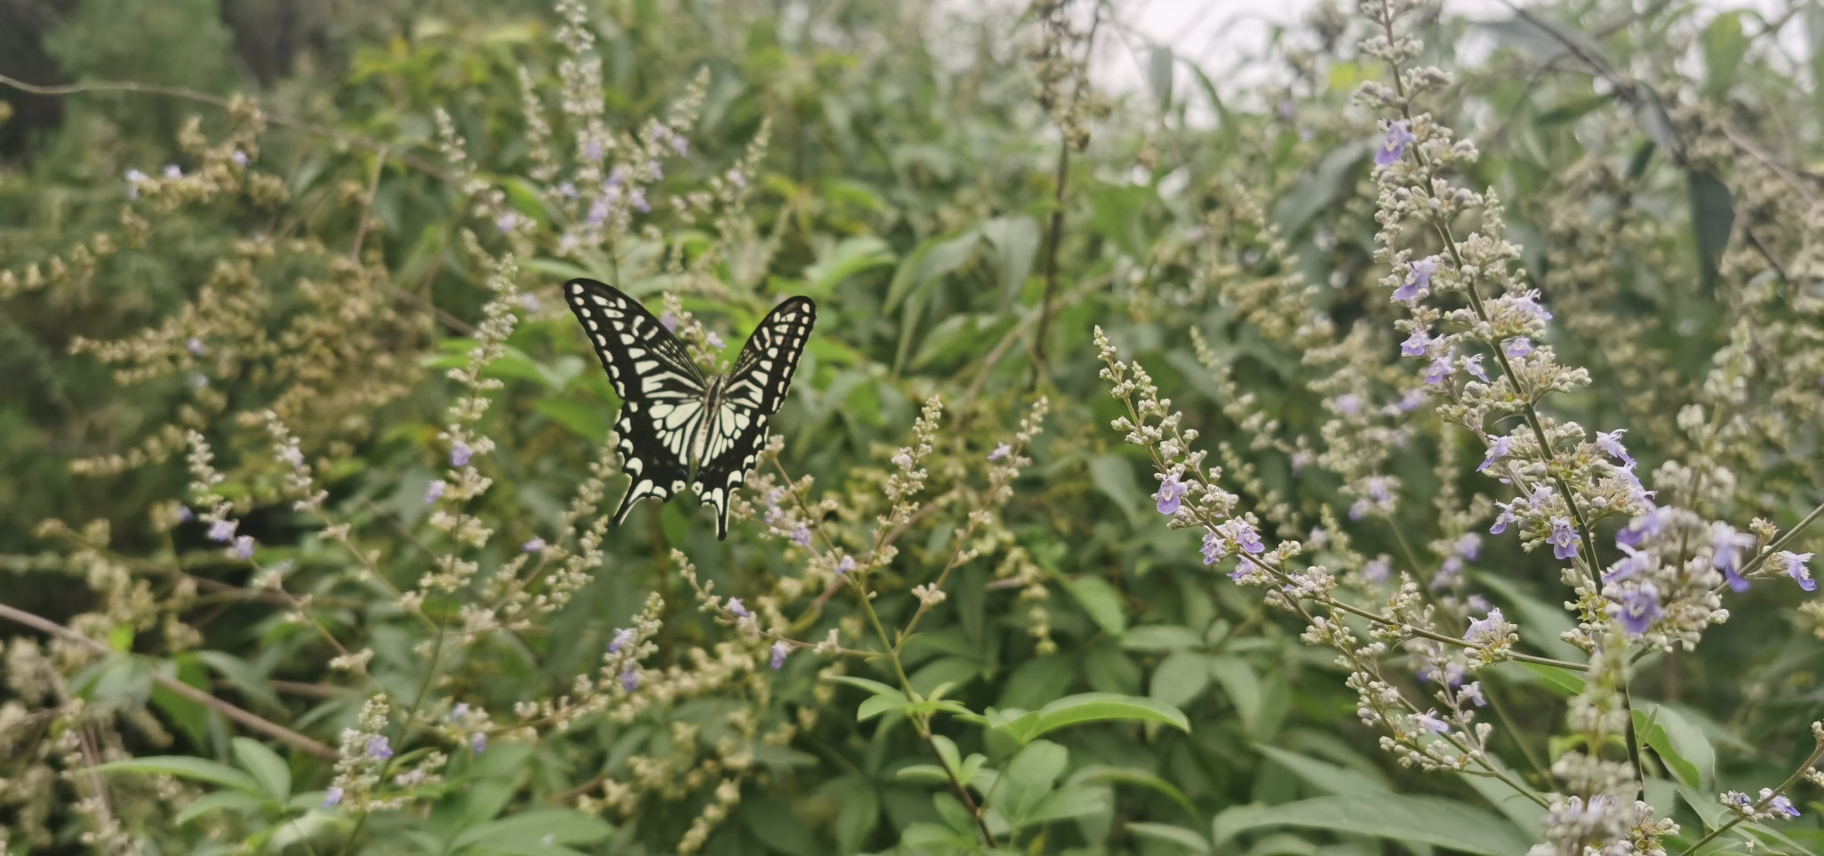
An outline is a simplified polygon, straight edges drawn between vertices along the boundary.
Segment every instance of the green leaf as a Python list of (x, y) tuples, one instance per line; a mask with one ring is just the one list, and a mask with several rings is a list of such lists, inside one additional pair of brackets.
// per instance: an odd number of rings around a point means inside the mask
[(856, 715), (857, 721), (866, 721), (889, 711), (901, 708), (909, 704), (907, 698), (896, 690), (891, 693), (883, 694), (873, 696), (866, 700), (858, 707)]
[(988, 798), (988, 805), (996, 809), (1017, 827), (1022, 819), (1051, 789), (1068, 764), (1068, 751), (1062, 746), (1047, 740), (1037, 740), (1030, 743), (1014, 756), (1001, 773)]
[(1195, 806), (1179, 788), (1157, 775), (1133, 768), (1098, 765), (1089, 765), (1074, 772), (1068, 780), (1073, 783), (1100, 784), (1129, 784), (1150, 788), (1169, 798), (1181, 808), (1195, 821), (1201, 822), (1202, 816)]
[(1174, 843), (1199, 856), (1207, 856), (1214, 852), (1208, 840), (1191, 830), (1165, 824), (1143, 823), (1128, 823), (1125, 828), (1138, 837), (1146, 838)]
[(1188, 628), (1176, 625), (1145, 625), (1132, 628), (1122, 636), (1121, 645), (1125, 650), (1149, 652), (1168, 652), (1201, 647), (1205, 643), (1202, 636)]
[(995, 251), (1000, 269), (1000, 279), (1005, 300), (1010, 302), (1018, 298), (1031, 271), (1040, 241), (1040, 226), (1032, 217), (1020, 215), (993, 219), (982, 223), (981, 232)]
[(533, 402), (533, 410), (548, 418), (588, 441), (600, 443), (609, 430), (609, 420), (599, 405), (571, 398), (554, 399), (548, 398)]
[(570, 809), (539, 809), (482, 823), (465, 830), (451, 842), (450, 849), (458, 851), (469, 848), (481, 848), (517, 853), (555, 853), (567, 852), (552, 845), (587, 844), (601, 841), (614, 834), (615, 827), (599, 818)]
[(1689, 192), (1693, 230), (1695, 235), (1701, 268), (1702, 285), (1706, 291), (1714, 291), (1719, 263), (1731, 235), (1735, 217), (1731, 194), (1727, 186), (1712, 172), (1692, 172), (1689, 177)]
[(1166, 657), (1153, 672), (1149, 692), (1151, 697), (1167, 704), (1180, 708), (1203, 693), (1210, 683), (1212, 675), (1211, 657), (1191, 651), (1177, 651)]
[(862, 843), (880, 821), (880, 799), (874, 789), (861, 782), (859, 786), (845, 789), (836, 820), (835, 830), (839, 853), (862, 853)]
[(221, 651), (205, 650), (196, 652), (197, 658), (218, 672), (244, 694), (273, 708), (283, 709), (283, 705), (272, 690), (267, 678), (242, 659)]
[(1278, 747), (1256, 744), (1254, 748), (1264, 756), (1289, 769), (1308, 785), (1324, 793), (1348, 796), (1366, 796), (1388, 793), (1387, 785), (1353, 769), (1318, 760)]
[(1683, 784), (1705, 791), (1713, 790), (1715, 763), (1715, 751), (1700, 727), (1673, 708), (1648, 702), (1641, 702), (1633, 709), (1636, 730)]
[(1173, 51), (1170, 46), (1156, 44), (1151, 46), (1148, 58), (1148, 83), (1157, 100), (1158, 108), (1163, 112), (1169, 110), (1172, 100), (1173, 78), (1175, 64)]
[(89, 769), (105, 773), (127, 773), (160, 774), (210, 783), (235, 789), (257, 797), (265, 794), (261, 784), (250, 775), (227, 765), (205, 759), (185, 756), (146, 756), (101, 764)]
[(1030, 826), (1107, 811), (1112, 806), (1112, 796), (1107, 788), (1066, 785), (1041, 796), (1019, 820), (1020, 826)]
[(904, 259), (890, 284), (883, 311), (890, 313), (912, 292), (961, 267), (973, 254), (980, 238), (978, 231), (969, 230), (954, 236), (928, 239)]
[(1536, 675), (1556, 694), (1566, 699), (1581, 694), (1588, 683), (1577, 673), (1556, 666), (1520, 661), (1510, 661), (1513, 665), (1502, 664), (1496, 668), (1504, 675), (1515, 669), (1523, 669)]
[(1374, 146), (1368, 141), (1355, 140), (1338, 146), (1325, 155), (1314, 171), (1298, 181), (1287, 195), (1278, 200), (1273, 210), (1274, 218), (1285, 235), (1290, 236), (1299, 231), (1320, 212), (1331, 205), (1341, 193), (1349, 176)]
[(898, 689), (878, 681), (845, 675), (830, 675), (823, 678), (832, 682), (840, 683), (856, 687), (877, 695), (890, 694), (903, 695)]
[(813, 296), (822, 297), (829, 295), (835, 287), (850, 278), (867, 270), (894, 265), (899, 259), (884, 240), (871, 235), (846, 238), (836, 245), (829, 254), (804, 270), (804, 277), (807, 282), (806, 290)]
[(1153, 188), (1146, 186), (1125, 185), (1102, 187), (1091, 193), (1089, 199), (1093, 214), (1092, 226), (1131, 259), (1143, 262), (1147, 257), (1150, 243), (1143, 232), (1144, 210), (1147, 203), (1156, 199), (1157, 195)]
[(174, 820), (175, 824), (180, 826), (198, 817), (224, 809), (233, 809), (246, 810), (259, 808), (263, 802), (258, 798), (239, 791), (228, 790), (210, 792), (194, 800), (177, 815)]
[(1041, 710), (1023, 715), (1004, 724), (1003, 728), (1020, 743), (1027, 743), (1044, 734), (1062, 727), (1094, 721), (1130, 721), (1151, 722), (1170, 725), (1188, 733), (1190, 729), (1187, 718), (1176, 708), (1153, 699), (1106, 693), (1084, 693), (1065, 697), (1046, 705)]
[(233, 740), (233, 751), (240, 766), (248, 771), (259, 783), (269, 797), (278, 802), (283, 803), (290, 798), (291, 778), (289, 767), (283, 759), (262, 743), (246, 737), (238, 737)]
[(1097, 489), (1110, 498), (1128, 519), (1130, 525), (1137, 524), (1144, 500), (1136, 482), (1132, 466), (1127, 459), (1117, 455), (1107, 454), (1091, 458), (1088, 463), (1092, 481)]
[(1066, 582), (1066, 588), (1095, 623), (1104, 631), (1111, 635), (1120, 636), (1126, 629), (1126, 619), (1122, 598), (1118, 590), (1106, 580), (1096, 576), (1085, 576)]
[(916, 781), (937, 784), (948, 784), (949, 776), (942, 767), (932, 764), (916, 764), (900, 768), (895, 775), (897, 779), (908, 781)]
[(1529, 837), (1510, 823), (1486, 811), (1449, 800), (1384, 793), (1370, 796), (1325, 796), (1257, 810), (1225, 812), (1215, 823), (1215, 837), (1219, 846), (1242, 832), (1285, 826), (1318, 829), (1428, 844), (1486, 856), (1523, 856), (1532, 845)]
[(1262, 736), (1262, 715), (1265, 709), (1265, 695), (1258, 675), (1246, 661), (1238, 657), (1225, 656), (1213, 658), (1210, 662), (1212, 674), (1223, 687), (1224, 693), (1235, 707), (1241, 720), (1244, 732), (1252, 736)]
[(1706, 75), (1705, 92), (1713, 97), (1721, 95), (1736, 81), (1748, 48), (1748, 41), (1743, 30), (1740, 11), (1720, 12), (1705, 26), (1701, 38), (1705, 60)]

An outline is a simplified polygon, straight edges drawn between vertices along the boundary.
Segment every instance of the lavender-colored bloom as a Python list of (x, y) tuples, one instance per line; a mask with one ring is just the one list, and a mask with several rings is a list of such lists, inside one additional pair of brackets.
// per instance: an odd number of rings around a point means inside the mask
[(1231, 526), (1236, 541), (1240, 548), (1249, 554), (1258, 554), (1264, 551), (1265, 547), (1258, 533), (1250, 523), (1239, 519), (1231, 519), (1226, 525)]
[(200, 372), (193, 375), (191, 379), (191, 384), (193, 389), (200, 390), (208, 386), (208, 378)]
[(674, 153), (679, 157), (687, 156), (689, 149), (689, 144), (687, 139), (681, 134), (674, 134), (671, 138), (671, 142)]
[(607, 647), (607, 652), (611, 654), (618, 653), (634, 641), (636, 635), (635, 630), (629, 628), (618, 630)]
[(1465, 604), (1471, 611), (1478, 612), (1489, 612), (1492, 608), (1490, 603), (1486, 598), (1479, 594), (1471, 594), (1465, 600)]
[(1417, 140), (1410, 130), (1409, 122), (1402, 120), (1389, 123), (1382, 146), (1377, 152), (1374, 159), (1378, 166), (1389, 166), (1399, 161), (1403, 156), (1408, 146)]
[(345, 793), (343, 788), (337, 787), (333, 787), (327, 790), (322, 806), (325, 809), (334, 809), (342, 800)]
[(488, 745), (488, 736), (484, 733), (476, 733), (471, 738), (470, 744), (473, 752), (478, 755), (484, 753)]
[(163, 173), (164, 178), (172, 180), (182, 179), (183, 175), (182, 171), (175, 163), (164, 166)]
[(1454, 546), (1455, 551), (1466, 560), (1473, 561), (1479, 557), (1479, 552), (1482, 538), (1474, 533), (1466, 533), (1457, 540)]
[(245, 167), (249, 165), (251, 161), (250, 157), (243, 151), (238, 149), (231, 153), (230, 159), (238, 166)]
[(1767, 808), (1772, 811), (1785, 814), (1790, 818), (1800, 817), (1800, 812), (1785, 795), (1772, 795), (1770, 789), (1763, 789), (1762, 799), (1767, 801)]
[(1552, 531), (1547, 540), (1553, 547), (1554, 557), (1560, 560), (1567, 560), (1576, 556), (1578, 548), (1578, 536), (1567, 517), (1555, 516), (1551, 518)]
[(145, 181), (149, 178), (147, 174), (137, 169), (127, 169), (124, 174), (124, 178), (133, 186), (133, 190), (136, 192), (138, 184)]
[(232, 539), (239, 523), (226, 519), (214, 521), (208, 531), (207, 536), (212, 540), (225, 543)]
[(536, 295), (528, 292), (521, 295), (520, 302), (523, 308), (528, 312), (538, 312), (542, 304)]
[(1431, 279), (1438, 269), (1438, 261), (1435, 255), (1410, 263), (1410, 275), (1406, 282), (1395, 291), (1392, 299), (1402, 302), (1407, 302), (1418, 298), (1428, 291)]
[(186, 342), (186, 350), (192, 355), (198, 357), (206, 355), (207, 351), (206, 345), (199, 339), (195, 337), (189, 337)]
[(738, 170), (730, 170), (727, 176), (730, 183), (740, 190), (746, 190), (748, 183), (746, 176)]
[(1479, 707), (1487, 706), (1487, 701), (1479, 682), (1472, 682), (1459, 688), (1459, 697), (1470, 701)]
[(1288, 120), (1295, 118), (1297, 113), (1295, 103), (1289, 100), (1279, 102), (1277, 109), (1278, 114), (1281, 119)]
[(1428, 585), (1430, 589), (1436, 591), (1447, 587), (1460, 576), (1463, 566), (1462, 560), (1458, 557), (1452, 556), (1445, 560), (1439, 572), (1433, 576)]
[(587, 225), (598, 227), (603, 226), (609, 214), (609, 201), (604, 197), (593, 202), (586, 217)]
[(675, 332), (678, 322), (669, 310), (662, 312), (659, 320), (661, 325), (671, 332)]
[(1437, 717), (1435, 708), (1424, 713), (1413, 715), (1413, 723), (1423, 731), (1433, 733), (1443, 733), (1449, 731), (1449, 724)]
[(193, 520), (195, 516), (193, 511), (186, 505), (180, 505), (177, 510), (176, 515), (177, 521), (181, 523)]
[(1398, 403), (1398, 409), (1403, 413), (1409, 413), (1417, 409), (1423, 404), (1424, 398), (1424, 393), (1420, 390), (1415, 389), (1407, 392)]
[(1809, 552), (1801, 554), (1788, 551), (1781, 551), (1773, 554), (1771, 563), (1784, 568), (1785, 573), (1792, 577), (1803, 590), (1809, 592), (1816, 590), (1817, 584), (1811, 576), (1807, 565), (1815, 554)]
[(528, 553), (539, 553), (546, 549), (547, 545), (543, 538), (535, 537), (522, 544), (522, 551)]
[(1346, 393), (1335, 398), (1334, 405), (1339, 413), (1346, 416), (1353, 416), (1359, 413), (1361, 409), (1361, 399), (1353, 393)]
[(603, 147), (601, 142), (596, 140), (591, 140), (585, 144), (582, 154), (585, 160), (592, 163), (601, 161), (603, 155)]
[(394, 752), (388, 739), (383, 736), (373, 736), (367, 743), (365, 748), (366, 754), (371, 757), (383, 760), (391, 758)]
[(1484, 618), (1472, 620), (1463, 638), (1467, 641), (1479, 646), (1497, 643), (1505, 639), (1510, 627), (1499, 608), (1488, 610)]
[(1173, 473), (1167, 475), (1162, 481), (1159, 489), (1153, 496), (1156, 500), (1156, 508), (1159, 514), (1170, 516), (1176, 514), (1182, 505), (1182, 499), (1189, 493), (1189, 487), (1182, 482), (1178, 474)]
[(1363, 579), (1373, 583), (1381, 583), (1390, 578), (1392, 568), (1390, 555), (1382, 554), (1364, 565), (1360, 570), (1360, 574)]
[(807, 524), (801, 523), (788, 534), (788, 539), (802, 547), (809, 547), (813, 536)]
[(556, 192), (561, 198), (572, 199), (579, 197), (579, 191), (573, 183), (567, 181), (559, 184), (555, 189)]
[(1490, 383), (1490, 379), (1482, 365), (1484, 354), (1474, 354), (1463, 361), (1463, 368), (1484, 383)]
[(1530, 354), (1533, 350), (1533, 344), (1529, 337), (1518, 337), (1508, 342), (1504, 349), (1506, 356), (1513, 358), (1522, 358)]
[(751, 611), (745, 606), (740, 598), (731, 598), (727, 604), (727, 610), (739, 618), (746, 618), (752, 615)]
[(1521, 296), (1512, 298), (1515, 307), (1527, 313), (1540, 321), (1549, 321), (1554, 317), (1552, 313), (1537, 302), (1539, 291), (1535, 289)]
[(708, 345), (713, 348), (720, 350), (726, 347), (724, 343), (716, 333), (712, 331), (707, 333), (706, 338)]
[(642, 213), (649, 213), (651, 209), (649, 204), (645, 198), (642, 190), (635, 188), (629, 192), (629, 205), (636, 210)]
[(1719, 521), (1712, 523), (1710, 530), (1711, 545), (1714, 553), (1713, 560), (1715, 567), (1724, 571), (1732, 586), (1738, 591), (1746, 590), (1747, 582), (1742, 579), (1740, 585), (1736, 586), (1736, 581), (1741, 579), (1736, 573), (1739, 569), (1740, 551), (1745, 548), (1752, 548), (1755, 544), (1754, 536), (1743, 533), (1739, 533), (1726, 523)]
[(1627, 556), (1615, 563), (1610, 570), (1602, 575), (1602, 582), (1607, 583), (1616, 583), (1650, 573), (1656, 564), (1652, 555), (1646, 552), (1637, 550), (1625, 544), (1617, 545)]
[(987, 456), (987, 460), (991, 462), (1000, 460), (1008, 456), (1011, 452), (1011, 446), (1005, 443), (1001, 443)]
[(784, 664), (787, 656), (790, 652), (790, 647), (786, 645), (783, 641), (777, 641), (771, 647), (771, 657), (770, 664), (772, 669), (776, 671), (780, 670)]
[(1244, 583), (1253, 580), (1262, 574), (1262, 569), (1250, 559), (1243, 557), (1239, 562), (1236, 571), (1232, 572), (1229, 576), (1232, 581), (1238, 583)]
[(1618, 429), (1610, 432), (1598, 432), (1596, 442), (1598, 447), (1604, 452), (1623, 462), (1624, 466), (1631, 468), (1636, 465), (1635, 459), (1631, 457), (1620, 441), (1621, 435), (1625, 434), (1627, 429)]
[(648, 174), (653, 181), (657, 181), (663, 179), (663, 174), (661, 165), (658, 160), (648, 161), (647, 168)]
[(1214, 531), (1207, 531), (1202, 542), (1201, 551), (1205, 565), (1212, 565), (1226, 557), (1229, 552), (1227, 542)]
[(1516, 523), (1517, 519), (1512, 510), (1512, 503), (1495, 503), (1502, 510), (1489, 529), (1489, 533), (1493, 535), (1499, 535), (1504, 533), (1509, 525)]
[(230, 556), (238, 560), (245, 561), (251, 559), (254, 553), (254, 539), (250, 536), (243, 535), (236, 538), (230, 552)]
[(1401, 351), (1402, 355), (1408, 357), (1417, 357), (1424, 356), (1432, 340), (1424, 328), (1414, 328), (1409, 337), (1402, 342)]
[(907, 449), (902, 449), (891, 458), (890, 462), (894, 464), (902, 470), (909, 471), (913, 468), (915, 462)]
[(1490, 443), (1485, 460), (1478, 466), (1477, 471), (1481, 472), (1485, 471), (1497, 461), (1511, 454), (1514, 440), (1511, 436), (1504, 435), (1495, 439)]
[(464, 467), (468, 465), (472, 457), (473, 449), (464, 442), (458, 440), (450, 449), (450, 462), (453, 467)]
[(1610, 608), (1611, 613), (1620, 620), (1628, 634), (1636, 636), (1643, 634), (1654, 622), (1663, 616), (1658, 589), (1649, 581), (1642, 581), (1638, 586), (1623, 592), (1618, 602)]
[(1658, 535), (1669, 521), (1670, 511), (1656, 508), (1646, 514), (1636, 517), (1617, 533), (1617, 544), (1637, 548), (1646, 538)]
[(498, 231), (503, 234), (508, 234), (514, 231), (519, 224), (521, 219), (518, 214), (510, 211), (499, 216), (496, 221)]
[(453, 722), (459, 721), (467, 715), (470, 710), (470, 705), (464, 701), (453, 706), (448, 716), (449, 720)]
[(1436, 357), (1427, 368), (1423, 380), (1426, 385), (1434, 385), (1438, 384), (1447, 378), (1452, 371), (1453, 357), (1447, 354)]
[(633, 664), (628, 664), (624, 669), (620, 677), (622, 685), (625, 691), (630, 693), (636, 691), (640, 683), (639, 673)]
[(845, 574), (854, 571), (857, 566), (855, 559), (851, 556), (844, 555), (835, 568), (835, 572), (839, 575)]
[(424, 500), (427, 504), (436, 502), (443, 496), (447, 488), (446, 483), (442, 480), (435, 480), (429, 483)]

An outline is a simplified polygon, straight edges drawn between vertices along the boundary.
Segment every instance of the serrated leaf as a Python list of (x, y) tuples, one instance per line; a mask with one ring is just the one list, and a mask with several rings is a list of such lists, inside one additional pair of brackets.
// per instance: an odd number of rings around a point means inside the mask
[(196, 781), (201, 781), (235, 789), (256, 797), (263, 796), (264, 790), (256, 779), (243, 771), (211, 760), (186, 756), (149, 756), (104, 763), (88, 769), (104, 773), (124, 773), (161, 774)]

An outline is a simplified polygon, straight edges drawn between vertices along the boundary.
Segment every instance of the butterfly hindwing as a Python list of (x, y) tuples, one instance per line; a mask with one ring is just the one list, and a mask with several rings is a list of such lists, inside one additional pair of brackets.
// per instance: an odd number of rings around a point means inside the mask
[(738, 357), (734, 367), (720, 387), (715, 414), (703, 423), (702, 459), (692, 486), (701, 500), (716, 507), (718, 538), (725, 538), (728, 499), (736, 487), (743, 483), (767, 439), (768, 420), (781, 407), (815, 320), (815, 305), (810, 299), (799, 297), (784, 301), (763, 320)]
[(623, 468), (633, 481), (612, 519), (618, 526), (639, 500), (651, 496), (663, 502), (682, 489), (688, 481), (690, 440), (700, 420), (707, 384), (680, 342), (642, 305), (607, 284), (580, 278), (564, 285), (566, 302), (581, 322), (615, 390), (625, 403), (616, 424)]

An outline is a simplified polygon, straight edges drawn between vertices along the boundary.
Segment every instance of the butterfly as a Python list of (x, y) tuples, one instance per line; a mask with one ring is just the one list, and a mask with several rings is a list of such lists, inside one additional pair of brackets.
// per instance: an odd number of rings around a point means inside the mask
[(815, 303), (804, 296), (782, 301), (758, 326), (728, 373), (705, 378), (681, 342), (640, 303), (609, 285), (589, 279), (573, 279), (564, 286), (565, 300), (582, 324), (623, 405), (616, 427), (621, 464), (633, 482), (611, 520), (618, 527), (638, 501), (652, 496), (663, 502), (689, 485), (700, 501), (715, 506), (718, 539), (726, 539), (728, 501), (735, 488), (742, 484), (767, 439), (768, 419), (780, 409), (815, 320)]

